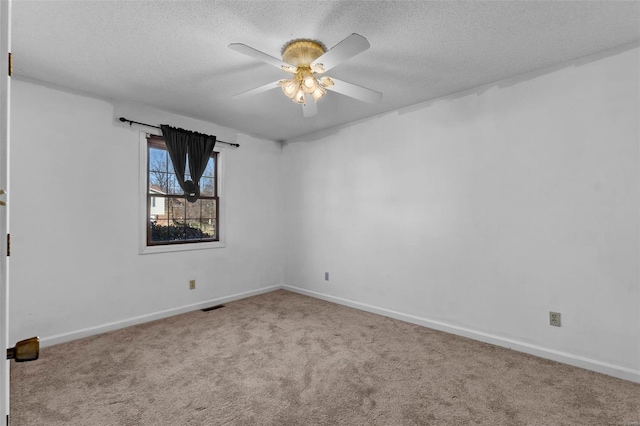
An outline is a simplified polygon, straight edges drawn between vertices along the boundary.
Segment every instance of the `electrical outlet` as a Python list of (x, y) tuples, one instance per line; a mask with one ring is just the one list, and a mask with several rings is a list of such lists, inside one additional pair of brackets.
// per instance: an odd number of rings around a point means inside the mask
[(329, 272), (325, 272), (325, 281), (329, 281)]
[(190, 280), (189, 281), (189, 288), (190, 290), (194, 290), (196, 287), (196, 280), (194, 279)]
[(549, 322), (551, 326), (555, 326), (560, 327), (561, 325), (561, 313), (555, 312), (549, 312)]

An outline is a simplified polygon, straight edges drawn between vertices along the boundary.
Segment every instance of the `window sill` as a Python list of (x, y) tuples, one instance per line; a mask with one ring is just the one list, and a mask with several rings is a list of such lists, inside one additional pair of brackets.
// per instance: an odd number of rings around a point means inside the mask
[(147, 254), (164, 253), (197, 250), (208, 249), (223, 248), (227, 245), (222, 241), (218, 241), (216, 242), (196, 243), (188, 244), (190, 243), (182, 244), (150, 246), (141, 247), (140, 254)]

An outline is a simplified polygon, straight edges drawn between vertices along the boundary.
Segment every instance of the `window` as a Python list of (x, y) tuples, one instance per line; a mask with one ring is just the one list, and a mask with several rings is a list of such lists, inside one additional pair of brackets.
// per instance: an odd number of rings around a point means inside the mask
[[(218, 186), (218, 165), (219, 153), (213, 152), (203, 175), (200, 180), (200, 198), (194, 203), (188, 202), (184, 196), (184, 192), (179, 185), (163, 138), (155, 135), (147, 135), (146, 140), (147, 157), (146, 171), (147, 175), (146, 202), (146, 246), (161, 246), (192, 243), (220, 242), (220, 224)], [(185, 180), (190, 179), (187, 166)]]

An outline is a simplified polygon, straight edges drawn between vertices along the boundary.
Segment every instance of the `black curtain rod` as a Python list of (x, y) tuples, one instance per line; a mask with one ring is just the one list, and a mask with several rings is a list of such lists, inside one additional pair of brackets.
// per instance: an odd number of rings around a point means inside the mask
[[(131, 120), (127, 119), (123, 117), (119, 117), (119, 121), (123, 122), (127, 122), (131, 125), (133, 124), (137, 124), (149, 127), (160, 129), (160, 127), (158, 126), (148, 124)], [(216, 143), (220, 143), (225, 144), (236, 147), (239, 147), (240, 145), (236, 143), (232, 143), (219, 140), (216, 140)]]

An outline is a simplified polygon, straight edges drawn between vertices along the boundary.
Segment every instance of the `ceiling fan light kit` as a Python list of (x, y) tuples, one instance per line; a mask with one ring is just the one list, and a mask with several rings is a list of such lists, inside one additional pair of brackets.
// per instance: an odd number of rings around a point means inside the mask
[(281, 66), (283, 70), (294, 74), (293, 78), (280, 80), (278, 84), (281, 88), (284, 94), (294, 102), (301, 105), (306, 105), (306, 94), (310, 94), (315, 102), (316, 102), (327, 93), (313, 74), (319, 72), (324, 72), (322, 63), (312, 63), (326, 52), (324, 45), (314, 40), (304, 39), (290, 41), (282, 48), (282, 55), (283, 61), (293, 66), (285, 65)]
[(326, 90), (322, 87), (322, 83), (316, 79), (309, 66), (301, 67), (299, 66), (292, 79), (284, 79), (279, 81), (278, 84), (282, 89), (283, 93), (287, 96), (294, 102), (302, 105), (306, 105), (306, 94), (310, 94), (316, 102), (326, 94)]
[[(229, 48), (278, 67), (282, 70), (293, 74), (292, 78), (279, 80), (239, 94), (233, 97), (240, 98), (266, 91), (279, 86), (284, 94), (294, 102), (303, 106), (304, 117), (311, 117), (317, 113), (317, 109), (314, 104), (327, 94), (327, 89), (367, 102), (378, 102), (382, 95), (378, 92), (325, 76), (318, 78), (316, 74), (322, 74), (342, 62), (369, 48), (369, 43), (365, 38), (357, 34), (352, 34), (328, 51), (321, 42), (309, 39), (298, 39), (288, 42), (281, 50), (282, 61), (276, 58), (240, 43), (231, 43)], [(307, 105), (307, 95), (313, 99), (312, 108)]]

